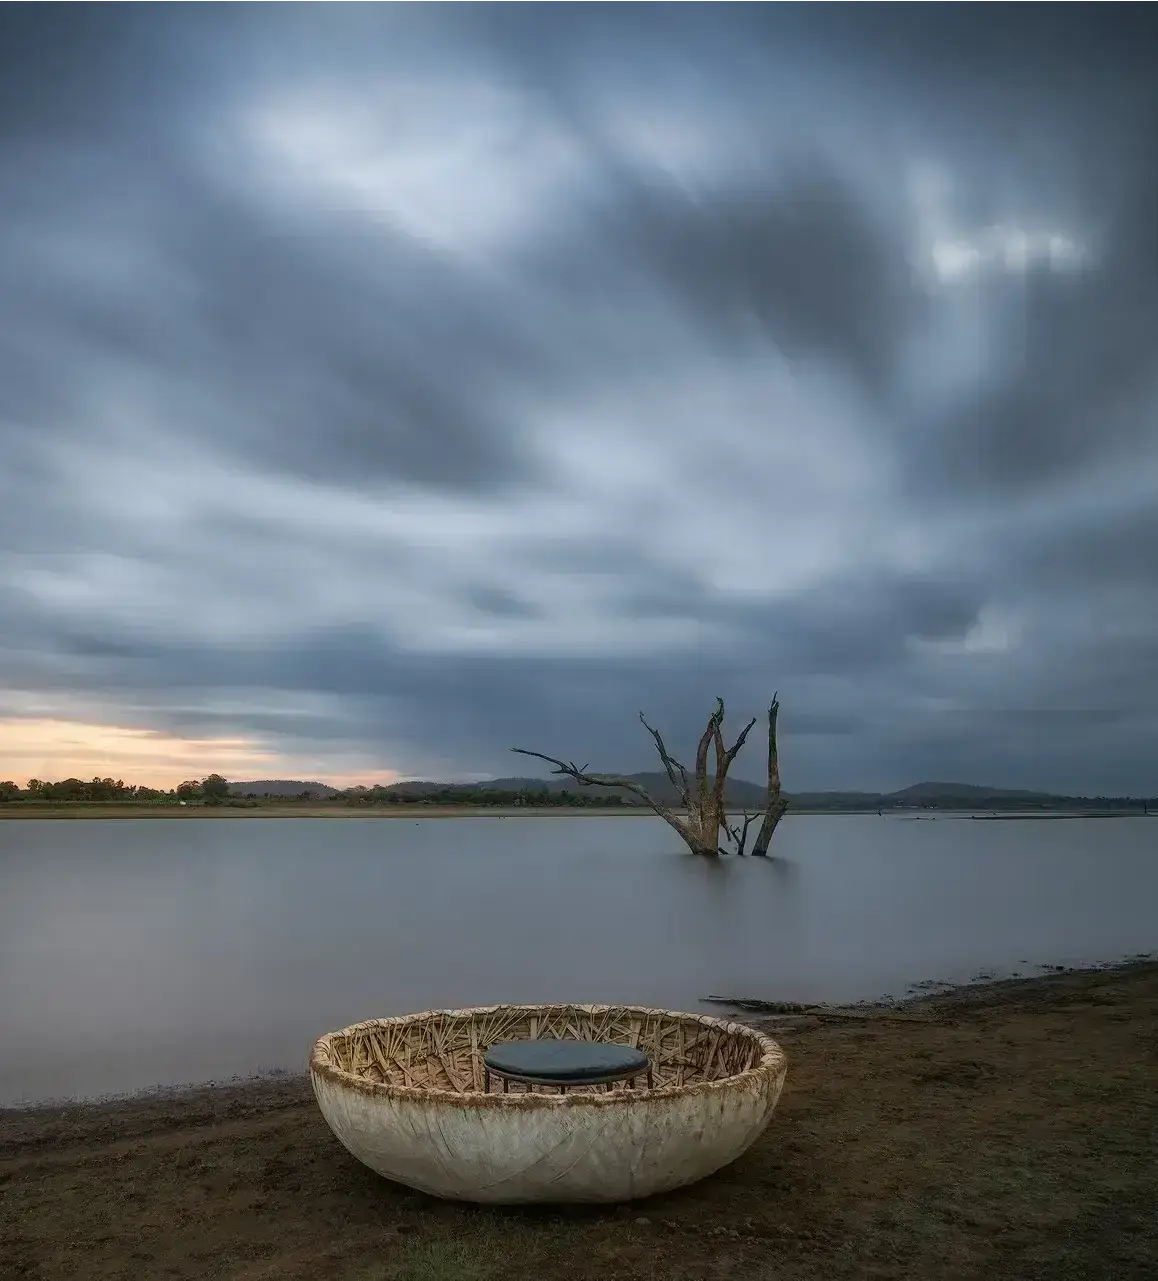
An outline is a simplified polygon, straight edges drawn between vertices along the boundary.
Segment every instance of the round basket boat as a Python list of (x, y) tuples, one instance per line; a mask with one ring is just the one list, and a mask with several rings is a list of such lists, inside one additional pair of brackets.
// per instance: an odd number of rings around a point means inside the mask
[[(310, 1058), (311, 1079), (320, 1110), (337, 1138), (359, 1161), (388, 1178), (442, 1198), (489, 1203), (566, 1202), (618, 1202), (647, 1196), (698, 1181), (739, 1157), (767, 1127), (785, 1081), (788, 1060), (774, 1040), (750, 1028), (711, 1017), (638, 1007), (595, 1005), (495, 1006), (426, 1012), (359, 1023), (318, 1038)], [(493, 1080), (484, 1088), (484, 1053), (496, 1043), (543, 1038), (593, 1040), (633, 1046), (648, 1056), (654, 1088), (634, 1088), (630, 1082), (574, 1087), (562, 1092)]]

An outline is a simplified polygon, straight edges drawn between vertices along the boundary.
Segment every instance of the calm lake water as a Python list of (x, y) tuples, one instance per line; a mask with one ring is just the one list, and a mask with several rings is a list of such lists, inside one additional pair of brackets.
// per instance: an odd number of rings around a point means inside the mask
[(1137, 818), (983, 822), (953, 817), (919, 820), (873, 816), (789, 816), (776, 835), (781, 860), (699, 860), (685, 854), (663, 823), (641, 818), (510, 818), (403, 820), (12, 821), (0, 823), (0, 1105), (65, 1096), (93, 1096), (282, 1068), (302, 1070), (314, 1036), (362, 1018), (430, 1008), (510, 1001), (621, 1001), (697, 1010), (708, 993), (810, 1001), (898, 996), (923, 979), (967, 981), (980, 972), (1035, 972), (1042, 964), (1096, 964), (1158, 947), (1158, 821)]

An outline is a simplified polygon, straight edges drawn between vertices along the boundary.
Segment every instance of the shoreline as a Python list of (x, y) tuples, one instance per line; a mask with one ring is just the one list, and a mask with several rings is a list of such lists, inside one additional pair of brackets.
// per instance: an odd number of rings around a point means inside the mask
[(352, 1281), (460, 1277), (476, 1281), (533, 1281), (560, 1274), (579, 1281), (774, 1275), (784, 1281), (938, 1278), (1014, 1281), (1064, 1277), (1132, 1281), (1152, 1277), (1158, 1252), (1158, 1174), (1152, 1147), (1158, 1112), (1152, 1069), (1158, 1049), (1158, 961), (1136, 961), (1119, 966), (979, 984), (904, 1000), (904, 1012), (866, 1009), (849, 1019), (737, 1015), (781, 1039), (789, 1058), (788, 1082), (769, 1129), (737, 1163), (688, 1188), (628, 1206), (492, 1208), (438, 1201), (373, 1175), (346, 1153), (323, 1123), (305, 1075), (280, 1076), (97, 1103), (0, 1111), (0, 1250), (14, 1276), (80, 1276), (97, 1281), (149, 1276)]
[[(894, 1013), (906, 1020), (929, 1009), (1001, 1001), (1021, 991), (1032, 994), (1104, 975), (1125, 977), (1153, 970), (1158, 977), (1158, 952), (1143, 952), (1112, 961), (1074, 967), (1042, 964), (1042, 973), (1030, 975), (985, 974), (973, 980), (953, 982), (930, 979), (910, 984), (904, 996), (867, 999), (846, 1003), (777, 1001), (735, 994), (708, 994), (687, 1004), (716, 1007), (702, 1012), (767, 1029), (775, 1023), (782, 1032), (826, 1018), (845, 1020), (882, 1018)], [(120, 1110), (155, 1103), (182, 1104), (203, 1097), (268, 1090), (274, 1093), (308, 1084), (308, 1070), (273, 1068), (255, 1073), (179, 1084), (160, 1083), (127, 1093), (87, 1096), (63, 1096), (13, 1105), (0, 1105), (0, 1129), (5, 1119), (18, 1115), (31, 1117), (56, 1112), (74, 1114)]]
[(527, 817), (656, 817), (651, 810), (641, 807), (515, 807), (452, 805), (399, 805), (368, 807), (344, 807), (303, 802), (290, 805), (260, 804), (254, 807), (208, 806), (166, 806), (66, 805), (21, 809), (11, 806), (0, 806), (0, 820), (73, 819), (254, 819), (267, 818), (402, 819), (480, 817), (512, 818)]
[[(367, 807), (340, 806), (302, 802), (280, 805), (275, 802), (253, 806), (70, 804), (31, 806), (0, 803), (0, 821), (70, 820), (267, 819), (368, 819), (590, 817), (657, 818), (647, 806), (566, 806), (512, 807), (457, 805), (398, 805)], [(1079, 810), (1030, 813), (954, 810), (916, 812), (898, 809), (881, 814), (877, 809), (841, 810), (794, 808), (786, 816), (877, 817), (909, 821), (962, 820), (985, 821), (1056, 821), (1077, 819), (1158, 818), (1158, 814), (1124, 810), (1102, 811)], [(672, 809), (675, 814), (685, 814), (684, 810)]]

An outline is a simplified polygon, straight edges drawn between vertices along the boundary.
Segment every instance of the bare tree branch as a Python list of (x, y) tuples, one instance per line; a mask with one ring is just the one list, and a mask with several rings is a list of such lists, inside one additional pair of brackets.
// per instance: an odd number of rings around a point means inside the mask
[(757, 721), (754, 717), (745, 728), (731, 749), (725, 749), (722, 733), (722, 721), (716, 720), (713, 729), (713, 739), (716, 755), (716, 764), (713, 794), (721, 815), (724, 811), (726, 781), (728, 770), (745, 741), (748, 734)]
[(724, 716), (724, 704), (722, 699), (717, 696), (717, 708), (710, 718), (698, 745), (695, 769), (699, 792), (699, 802), (701, 807), (706, 807), (708, 800), (707, 765), (708, 752)]
[(749, 814), (746, 809), (742, 811), (744, 820), (742, 828), (729, 828), (729, 833), (736, 846), (736, 855), (745, 856), (749, 827), (758, 815)]
[(589, 774), (586, 766), (580, 767), (545, 754), (526, 749), (512, 748), (513, 752), (541, 759), (555, 766), (552, 773), (570, 777), (582, 786), (596, 786), (622, 788), (638, 796), (660, 817), (679, 832), (683, 840), (687, 839), (684, 826), (676, 815), (667, 807), (658, 802), (639, 784), (631, 779), (611, 775)]
[[(686, 808), (691, 810), (693, 806), (690, 784), (686, 768), (668, 752), (660, 733), (648, 723), (642, 710), (639, 715), (640, 721), (652, 736), (655, 742), (669, 779), (673, 786), (680, 795)], [(675, 770), (679, 770), (679, 778), (676, 777)]]
[(754, 716), (741, 733), (732, 748), (728, 749), (725, 758), (725, 767), (729, 767), (744, 744), (749, 733), (758, 721)]

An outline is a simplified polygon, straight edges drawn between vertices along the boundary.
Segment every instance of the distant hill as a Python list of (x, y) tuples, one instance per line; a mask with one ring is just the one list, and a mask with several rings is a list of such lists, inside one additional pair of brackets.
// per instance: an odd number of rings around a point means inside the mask
[[(1081, 799), (1036, 792), (956, 783), (931, 781), (919, 783), (892, 793), (853, 791), (829, 791), (785, 793), (793, 807), (800, 809), (826, 809), (837, 810), (932, 806), (944, 808), (1008, 808), (1012, 806), (1056, 806)], [(557, 777), (546, 779), (510, 777), (467, 786), (519, 791), (525, 787), (578, 791), (598, 795), (598, 789), (581, 787), (573, 781)], [(763, 807), (765, 786), (737, 778), (727, 780), (726, 797), (728, 805), (750, 809)], [(660, 803), (675, 804), (679, 798), (664, 773), (642, 772), (624, 776), (641, 785)], [(408, 788), (446, 786), (435, 784), (408, 784)], [(630, 794), (624, 791), (625, 798), (631, 799)]]
[(922, 782), (887, 795), (891, 801), (912, 801), (918, 803), (933, 800), (947, 800), (974, 801), (985, 799), (1021, 800), (1029, 802), (1062, 799), (1046, 793), (948, 782)]
[(320, 798), (326, 798), (336, 795), (339, 789), (316, 781), (278, 780), (230, 782), (230, 794), (243, 797), (248, 795), (296, 798), (304, 792), (311, 792)]
[[(850, 791), (784, 792), (792, 807), (799, 810), (824, 810), (837, 811), (900, 808), (978, 809), (982, 810), (1090, 808), (1111, 801), (1118, 806), (1131, 798), (1091, 798), (941, 781), (926, 781), (889, 793)], [(517, 791), (527, 788), (556, 792), (564, 789), (599, 796), (599, 789), (583, 787), (571, 780), (554, 776), (547, 778), (508, 777), (455, 786)], [(763, 807), (765, 787), (742, 779), (729, 779), (725, 792), (728, 805), (749, 810)], [(660, 803), (675, 804), (679, 798), (664, 773), (642, 772), (623, 776), (643, 786)], [(445, 789), (448, 784), (428, 783), (397, 784), (408, 791)], [(619, 789), (626, 800), (637, 799), (622, 789), (607, 788), (609, 794)]]
[(863, 808), (878, 807), (881, 803), (881, 796), (877, 793), (830, 791), (787, 794), (791, 804), (799, 808)]
[[(791, 806), (798, 810), (846, 811), (907, 808), (930, 808), (950, 810), (1082, 809), (1108, 804), (1115, 808), (1134, 804), (1129, 798), (1080, 797), (942, 781), (926, 781), (889, 793), (850, 791), (785, 792)], [(390, 784), (381, 791), (419, 797), (436, 793), (490, 791), (544, 791), (555, 794), (565, 790), (591, 798), (618, 794), (628, 803), (642, 803), (626, 789), (586, 787), (564, 777), (509, 776), (470, 783), (454, 783), (420, 780)], [(280, 780), (235, 781), (229, 785), (232, 795), (296, 799), (307, 791), (321, 800), (339, 796), (341, 790), (318, 781)], [(731, 808), (752, 810), (763, 808), (765, 786), (741, 779), (729, 779), (726, 790), (726, 802)], [(657, 772), (640, 772), (623, 776), (644, 787), (660, 804), (679, 805), (679, 796), (664, 773)]]
[[(582, 786), (573, 780), (559, 777), (539, 778), (512, 776), (487, 780), (469, 784), (450, 784), (422, 781), (393, 784), (386, 790), (420, 793), (451, 788), (466, 790), (488, 789), (499, 791), (545, 790), (552, 793), (566, 790), (591, 796), (618, 794), (629, 800), (638, 799), (626, 789), (610, 787), (604, 788)], [(622, 776), (642, 786), (657, 800), (665, 804), (674, 804), (680, 799), (664, 773), (641, 772)], [(738, 779), (728, 781), (725, 797), (730, 804), (754, 806), (762, 803), (765, 791), (764, 787)]]
[(938, 781), (925, 781), (894, 792), (873, 796), (865, 794), (819, 793), (791, 798), (798, 808), (842, 809), (861, 808), (927, 808), (947, 810), (1072, 810), (1104, 807), (1115, 808), (1131, 808), (1143, 798), (1071, 796), (1026, 790)]

